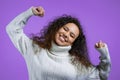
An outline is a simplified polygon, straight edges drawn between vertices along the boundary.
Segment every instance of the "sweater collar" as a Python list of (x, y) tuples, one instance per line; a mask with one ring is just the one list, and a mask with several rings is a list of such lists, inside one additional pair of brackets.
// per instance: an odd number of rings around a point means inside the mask
[(71, 46), (59, 46), (53, 42), (52, 43), (52, 47), (51, 45), (50, 53), (51, 53), (54, 55), (63, 57), (62, 56), (64, 57), (69, 55), (69, 51), (71, 48)]

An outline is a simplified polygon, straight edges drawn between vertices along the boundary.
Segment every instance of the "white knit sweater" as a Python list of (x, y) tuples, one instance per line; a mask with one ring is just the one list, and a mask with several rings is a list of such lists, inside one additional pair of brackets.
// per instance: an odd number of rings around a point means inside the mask
[(93, 66), (89, 67), (90, 68), (85, 68), (83, 64), (79, 65), (79, 70), (73, 65), (72, 65), (70, 60), (71, 58), (68, 52), (71, 48), (71, 46), (62, 47), (60, 46), (55, 45), (57, 44), (52, 43), (52, 46), (50, 50), (49, 51), (45, 49), (39, 47), (35, 44), (33, 44), (31, 39), (30, 39), (25, 35), (23, 31), (23, 27), (24, 27), (27, 21), (33, 15), (31, 8), (26, 11), (22, 13), (18, 16), (12, 21), (8, 24), (6, 29), (9, 36), (11, 40), (15, 46), (20, 52), (23, 56), (26, 62), (28, 70), (29, 75), (29, 79), (32, 80), (107, 80), (108, 75), (110, 71), (110, 59), (108, 49), (106, 44), (105, 47), (96, 49), (101, 53), (100, 62), (100, 63), (97, 67)]

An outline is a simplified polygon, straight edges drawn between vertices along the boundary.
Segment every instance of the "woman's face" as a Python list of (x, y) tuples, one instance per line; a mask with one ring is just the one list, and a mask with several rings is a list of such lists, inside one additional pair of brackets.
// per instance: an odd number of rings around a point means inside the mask
[(67, 23), (67, 24), (61, 27), (58, 31), (55, 36), (55, 43), (60, 46), (67, 46), (72, 45), (72, 44), (79, 35), (79, 33), (80, 33), (78, 28), (76, 24), (72, 23)]

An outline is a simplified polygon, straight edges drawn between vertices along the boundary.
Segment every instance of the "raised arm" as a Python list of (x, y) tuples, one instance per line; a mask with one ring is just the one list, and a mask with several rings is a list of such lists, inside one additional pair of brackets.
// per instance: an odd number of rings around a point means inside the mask
[(99, 65), (98, 65), (94, 68), (93, 68), (88, 77), (88, 80), (107, 80), (110, 72), (111, 63), (108, 49), (107, 44), (100, 41), (101, 42), (96, 43), (95, 48), (96, 46), (96, 48), (100, 53), (100, 61)]
[(32, 15), (43, 16), (44, 15), (44, 11), (43, 8), (39, 7), (32, 7), (26, 11), (22, 13), (16, 17), (7, 25), (6, 30), (11, 40), (17, 49), (23, 54), (29, 53), (26, 51), (30, 50), (30, 48), (32, 45), (32, 40), (30, 39), (24, 34), (23, 29), (28, 20)]

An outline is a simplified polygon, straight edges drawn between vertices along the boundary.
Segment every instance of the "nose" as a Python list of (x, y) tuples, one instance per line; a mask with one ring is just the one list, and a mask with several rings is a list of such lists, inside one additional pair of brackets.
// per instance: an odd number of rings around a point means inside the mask
[(69, 34), (67, 31), (64, 35), (65, 39), (66, 38), (70, 35)]
[(65, 40), (68, 41), (68, 39), (69, 33), (67, 31), (64, 35)]
[(64, 37), (67, 38), (67, 36), (68, 35), (64, 34)]
[(69, 36), (69, 32), (67, 32), (65, 34), (67, 38)]

